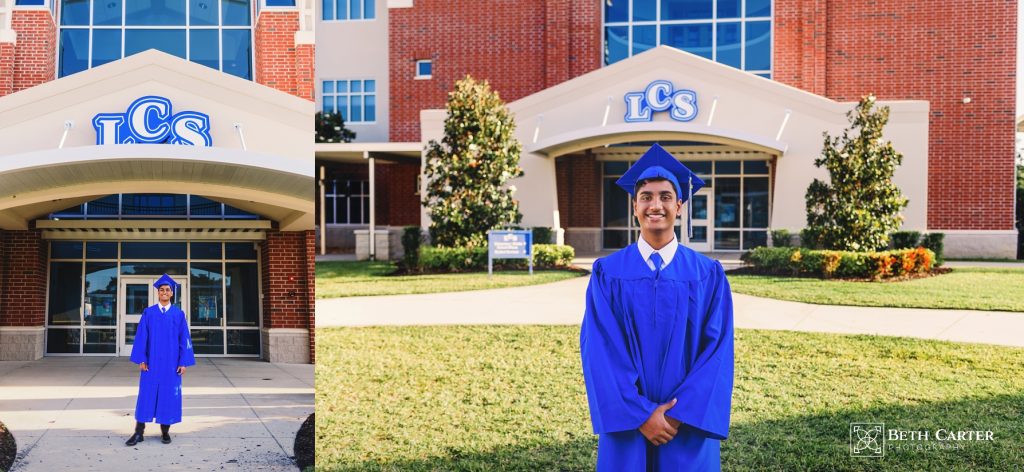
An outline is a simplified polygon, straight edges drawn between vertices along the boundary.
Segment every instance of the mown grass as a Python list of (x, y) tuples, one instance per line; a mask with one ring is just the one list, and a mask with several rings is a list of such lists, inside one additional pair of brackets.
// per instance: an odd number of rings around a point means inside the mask
[(868, 282), (738, 274), (727, 274), (733, 292), (763, 297), (819, 304), (890, 307), (988, 310), (1024, 312), (1024, 269), (994, 268), (954, 268), (951, 272), (926, 278), (895, 282)]
[[(319, 470), (399, 471), (594, 470), (597, 439), (592, 435), (580, 367), (577, 327), (499, 326), (335, 328), (318, 330), (316, 460)], [(883, 337), (740, 330), (736, 336), (736, 369), (731, 436), (722, 445), (723, 470), (1012, 470), (1024, 466), (1024, 349)], [(993, 430), (996, 441), (964, 443), (956, 450), (887, 450), (884, 458), (850, 458), (849, 449), (850, 422), (884, 422), (886, 427), (907, 430)]]
[(492, 277), (485, 272), (391, 276), (396, 269), (394, 262), (380, 261), (331, 261), (316, 263), (316, 298), (435, 293), (513, 287), (549, 283), (585, 275), (584, 271), (558, 270), (535, 270), (532, 276), (525, 270), (517, 271), (495, 271)]

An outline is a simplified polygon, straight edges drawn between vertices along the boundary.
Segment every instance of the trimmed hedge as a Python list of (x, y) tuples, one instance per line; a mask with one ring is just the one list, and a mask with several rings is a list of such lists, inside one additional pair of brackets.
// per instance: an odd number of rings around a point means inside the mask
[[(421, 247), (419, 251), (419, 258), (417, 270), (427, 272), (459, 272), (487, 270), (487, 247), (467, 248), (431, 247)], [(568, 268), (576, 254), (570, 245), (534, 244), (533, 249), (534, 269)], [(528, 267), (526, 259), (498, 259), (494, 261), (495, 269), (524, 269)]]
[(895, 277), (913, 273), (926, 273), (932, 270), (935, 259), (935, 252), (923, 247), (908, 249), (873, 252), (832, 251), (828, 250), (809, 250), (805, 248), (776, 248), (760, 247), (744, 254), (743, 259), (758, 272), (769, 274), (803, 276), (811, 276), (823, 278), (862, 278), (881, 279)]

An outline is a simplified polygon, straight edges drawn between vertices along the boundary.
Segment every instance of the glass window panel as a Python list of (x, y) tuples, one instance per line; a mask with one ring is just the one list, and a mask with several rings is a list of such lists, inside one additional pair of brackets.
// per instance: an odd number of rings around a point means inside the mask
[(86, 259), (116, 259), (118, 256), (118, 242), (88, 242), (86, 245)]
[(717, 174), (741, 174), (741, 161), (717, 161), (715, 164)]
[(226, 276), (227, 324), (231, 326), (244, 326), (259, 327), (259, 282), (258, 267), (256, 263), (226, 263)]
[(204, 197), (196, 195), (192, 195), (189, 197), (190, 213), (193, 216), (220, 216), (222, 213), (222, 204)]
[(417, 72), (416, 70), (416, 75), (420, 77), (428, 77), (432, 76), (432, 60), (422, 60), (416, 62)]
[(740, 23), (719, 23), (717, 26), (717, 54), (716, 58), (717, 62), (737, 68), (741, 68), (741, 48)]
[[(741, 209), (740, 204), (740, 178), (715, 178), (716, 183), (714, 191), (715, 197), (715, 228), (740, 228)], [(716, 242), (718, 237), (716, 232)]]
[(222, 24), (225, 26), (249, 26), (251, 22), (250, 15), (250, 6), (248, 0), (222, 0), (223, 10)]
[(337, 92), (340, 93), (347, 93), (348, 91), (348, 81), (342, 80), (336, 82), (337, 88)]
[(606, 65), (613, 64), (629, 56), (628, 31), (628, 26), (605, 27), (604, 61)]
[(60, 36), (60, 51), (59, 76), (64, 77), (88, 69), (89, 39), (89, 31), (84, 29), (62, 29)]
[(125, 284), (125, 313), (133, 315), (141, 315), (146, 308), (150, 305), (149, 300), (150, 300), (151, 286), (148, 284)]
[(335, 16), (334, 10), (335, 0), (322, 0), (322, 16), (323, 20), (334, 20)]
[(61, 25), (88, 26), (90, 21), (89, 0), (63, 0), (61, 7)]
[(118, 270), (115, 262), (86, 262), (84, 319), (86, 325), (97, 326), (116, 326), (117, 315), (116, 300), (118, 288)]
[(744, 173), (747, 174), (763, 175), (767, 175), (769, 172), (767, 161), (759, 161), (744, 161)]
[(189, 59), (193, 62), (209, 67), (216, 70), (220, 70), (220, 58), (219, 35), (217, 30), (211, 29), (196, 29), (190, 31)]
[(194, 351), (197, 354), (224, 354), (224, 334), (222, 329), (192, 329), (190, 333)]
[(681, 163), (688, 168), (694, 173), (701, 175), (710, 175), (712, 172), (712, 161), (686, 161)]
[(271, 7), (284, 7), (295, 6), (296, 4), (295, 0), (266, 0), (266, 6)]
[(359, 122), (363, 121), (362, 104), (362, 96), (351, 96), (350, 121), (355, 122)]
[(350, 85), (351, 89), (351, 92), (356, 93), (361, 93), (362, 91), (362, 81), (358, 80), (353, 80), (355, 81), (351, 81)]
[(603, 230), (603, 243), (605, 249), (616, 249), (623, 248), (629, 245), (628, 236), (628, 232), (625, 230)]
[(148, 242), (122, 242), (121, 253), (122, 259), (150, 259), (154, 260), (169, 259), (186, 259), (186, 242)]
[(689, 239), (691, 243), (692, 242), (707, 243), (707, 227), (702, 225), (695, 225), (692, 227), (693, 237)]
[(332, 224), (339, 223), (337, 222), (334, 215), (335, 197), (327, 197), (324, 199), (325, 205), (325, 209), (326, 213), (325, 216), (327, 224)]
[(661, 43), (710, 59), (712, 58), (712, 24), (708, 23), (695, 24), (669, 25), (662, 26)]
[(67, 217), (79, 215), (84, 215), (84, 205), (79, 205), (77, 206), (71, 207), (54, 213), (53, 215), (59, 215), (62, 217)]
[(161, 51), (184, 59), (186, 56), (185, 46), (186, 46), (185, 30), (181, 29), (167, 30), (145, 29), (125, 29), (125, 57), (150, 49), (156, 49)]
[(81, 328), (71, 329), (47, 328), (47, 334), (46, 351), (50, 354), (66, 354), (71, 353), (76, 354), (80, 353)]
[(80, 241), (54, 241), (50, 243), (52, 259), (82, 259), (84, 243)]
[[(707, 219), (707, 195), (694, 195), (691, 201), (693, 208), (692, 218), (696, 220), (700, 220)], [(688, 214), (684, 214), (683, 217), (689, 216)], [(685, 211), (689, 211), (687, 208)]]
[(363, 0), (363, 11), (365, 19), (375, 19), (375, 4), (374, 0)]
[(746, 0), (746, 17), (767, 17), (771, 15), (771, 0)]
[(740, 231), (715, 231), (714, 250), (740, 250)]
[(86, 329), (83, 347), (83, 353), (93, 353), (112, 354), (116, 353), (117, 330), (113, 329)]
[(122, 0), (98, 0), (93, 2), (93, 25), (110, 26), (121, 26)]
[(653, 21), (657, 20), (657, 4), (655, 0), (633, 0), (633, 21)]
[(768, 196), (769, 192), (769, 182), (767, 177), (745, 177), (743, 185), (744, 187), (743, 195), (744, 203), (744, 227), (749, 228), (766, 228), (768, 225), (769, 200)]
[(251, 43), (251, 30), (223, 30), (223, 71), (230, 74), (246, 79), (251, 79), (251, 64), (252, 52)]
[(224, 214), (227, 216), (243, 216), (248, 217), (253, 219), (257, 219), (258, 217), (257, 215), (247, 212), (225, 204), (224, 207)]
[(181, 194), (176, 195), (170, 194), (122, 194), (122, 212), (126, 215), (161, 216), (183, 216), (187, 215), (187, 195)]
[(50, 262), (50, 273), (48, 303), (48, 319), (50, 325), (80, 325), (81, 321), (82, 283), (82, 262)]
[(615, 179), (609, 178), (604, 178), (604, 217), (603, 219), (605, 227), (628, 227), (630, 222), (629, 213), (630, 200), (627, 193), (615, 183)]
[(133, 345), (137, 330), (138, 326), (138, 323), (125, 322), (125, 345)]
[(661, 0), (661, 10), (662, 20), (712, 19), (712, 0)]
[(376, 101), (374, 95), (368, 95), (364, 97), (364, 114), (365, 112), (364, 120), (367, 122), (371, 122), (375, 121), (376, 117)]
[(336, 210), (336, 222), (340, 224), (350, 223), (348, 208), (349, 208), (348, 199), (344, 198), (337, 199)]
[(717, 18), (739, 18), (741, 14), (741, 0), (717, 0)]
[[(120, 200), (120, 196), (116, 194), (110, 195), (91, 201), (87, 203), (87, 210), (89, 215), (117, 215), (119, 212)], [(120, 53), (120, 46), (118, 46), (118, 56)], [(102, 30), (93, 30), (98, 33)], [(121, 34), (117, 31), (118, 36)], [(120, 40), (118, 37), (118, 43)]]
[(16, 0), (15, 3), (16, 6), (43, 6), (45, 2), (42, 0)]
[(348, 101), (347, 97), (343, 96), (337, 96), (337, 107), (336, 109), (337, 113), (341, 114), (343, 120), (348, 121), (349, 119)]
[(657, 42), (656, 33), (657, 35), (656, 26), (650, 25), (646, 26), (633, 26), (633, 32), (632, 53), (635, 55), (655, 47)]
[(222, 247), (222, 243), (218, 242), (191, 242), (191, 259), (221, 260), (223, 254)]
[(362, 0), (350, 0), (350, 19), (359, 19), (363, 18), (362, 11)]
[(217, 8), (218, 0), (189, 0), (189, 24), (192, 26), (216, 26), (218, 23), (218, 12)]
[(618, 22), (624, 22), (629, 20), (628, 14), (629, 10), (629, 0), (604, 0), (605, 23)]
[(754, 249), (752, 248), (767, 246), (767, 231), (745, 231), (743, 237), (743, 250)]
[(630, 164), (627, 162), (604, 162), (603, 165), (605, 174), (611, 176), (619, 176), (625, 173), (625, 172), (629, 167)]
[(771, 79), (771, 73), (758, 73), (754, 75), (765, 78), (770, 79)]
[[(185, 0), (133, 0), (126, 3), (125, 16), (127, 25), (162, 26), (185, 26)], [(126, 40), (126, 45), (132, 42)]]
[(190, 313), (191, 326), (221, 326), (223, 303), (223, 271), (221, 263), (216, 263), (192, 263), (190, 277), (191, 315)]
[(186, 272), (186, 264), (183, 262), (122, 262), (121, 266), (121, 275), (154, 275), (159, 276), (165, 273), (172, 276), (179, 275), (184, 275)]
[(324, 114), (328, 114), (335, 113), (335, 108), (333, 95), (329, 97), (324, 97), (323, 102), (323, 108), (322, 110)]
[(357, 221), (353, 223), (368, 224), (369, 220), (369, 198), (360, 198), (362, 205), (362, 213), (361, 218)]
[(253, 243), (249, 242), (245, 242), (241, 243), (225, 243), (226, 259), (254, 260), (258, 258), (258, 253)]
[(233, 329), (227, 331), (227, 354), (260, 354), (260, 330), (243, 330)]
[(368, 93), (373, 92), (375, 92), (376, 89), (375, 84), (375, 80), (365, 80), (364, 83), (364, 91)]
[(761, 21), (759, 22), (746, 22), (746, 29), (745, 46), (746, 50), (745, 65), (745, 70), (767, 70), (771, 68), (771, 30), (769, 21)]
[(323, 81), (322, 90), (324, 94), (333, 94), (334, 92), (334, 86), (335, 82), (333, 81)]

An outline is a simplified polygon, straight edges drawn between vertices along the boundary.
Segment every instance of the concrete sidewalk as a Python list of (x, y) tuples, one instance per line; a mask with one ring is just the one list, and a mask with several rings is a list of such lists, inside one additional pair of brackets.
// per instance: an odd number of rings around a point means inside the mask
[[(523, 324), (578, 325), (582, 319), (588, 276), (548, 284), (501, 289), (434, 294), (325, 299), (316, 301), (317, 327), (336, 326), (482, 324)], [(1024, 313), (953, 310), (858, 307), (818, 305), (760, 298), (746, 295), (733, 294), (736, 327), (743, 328), (899, 336), (1024, 347)]]
[(114, 470), (119, 472), (153, 470), (258, 470), (297, 471), (292, 455), (295, 435), (301, 424), (314, 409), (313, 365), (273, 364), (255, 360), (222, 358), (201, 358), (186, 372), (183, 388), (183, 422), (171, 427), (172, 444), (161, 444), (159, 426), (152, 423), (147, 424), (145, 441), (131, 448), (123, 444), (133, 431), (135, 421), (133, 417), (139, 375), (137, 366), (124, 357), (47, 357), (36, 361), (0, 362), (0, 418), (13, 433), (19, 449), (12, 472)]

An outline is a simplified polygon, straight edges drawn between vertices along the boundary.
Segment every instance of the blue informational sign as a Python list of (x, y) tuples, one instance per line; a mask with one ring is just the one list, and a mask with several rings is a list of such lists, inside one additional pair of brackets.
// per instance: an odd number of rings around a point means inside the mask
[(698, 115), (697, 96), (694, 91), (686, 89), (675, 90), (673, 84), (666, 80), (655, 80), (649, 84), (643, 92), (630, 92), (623, 95), (626, 103), (626, 113), (624, 118), (625, 122), (647, 122), (652, 121), (654, 112), (668, 111), (672, 119), (681, 122), (687, 122), (693, 120)]
[(527, 259), (529, 262), (529, 272), (532, 276), (533, 271), (532, 250), (532, 232), (528, 230), (493, 230), (488, 232), (488, 271), (490, 276), (493, 271), (493, 259)]
[(96, 131), (96, 145), (113, 144), (160, 143), (212, 147), (209, 115), (192, 111), (184, 111), (173, 114), (170, 100), (156, 96), (145, 96), (133, 101), (125, 113), (99, 113), (93, 119), (93, 125)]

